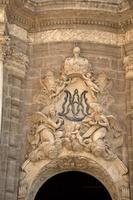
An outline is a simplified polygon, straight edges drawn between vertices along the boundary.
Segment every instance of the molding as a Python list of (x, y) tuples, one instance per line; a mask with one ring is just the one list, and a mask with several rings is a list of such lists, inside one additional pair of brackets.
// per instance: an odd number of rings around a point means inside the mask
[(61, 8), (61, 7), (65, 7), (67, 9), (80, 9), (101, 10), (114, 12), (118, 12), (120, 9), (119, 3), (115, 3), (115, 4), (107, 2), (93, 1), (86, 1), (84, 2), (83, 0), (79, 1), (71, 0), (72, 1), (67, 1), (67, 3), (66, 3), (63, 1), (57, 1), (56, 6), (53, 2), (49, 1), (46, 2), (40, 1), (40, 3), (35, 1), (29, 0), (31, 1), (27, 1), (24, 6), (32, 11), (34, 11), (36, 8), (36, 12), (42, 12), (44, 10), (54, 10), (56, 8), (57, 10)]
[[(30, 32), (38, 32), (40, 31), (54, 29), (68, 27), (66, 28), (71, 28), (77, 26), (95, 26), (109, 28), (111, 32), (111, 30), (121, 30), (121, 26), (126, 29), (131, 26), (132, 26), (133, 22), (133, 13), (129, 4), (127, 0), (121, 2), (121, 4), (116, 3), (114, 4), (109, 1), (100, 3), (101, 2), (95, 1), (88, 2), (76, 1), (76, 7), (73, 0), (74, 5), (68, 3), (64, 5), (66, 3), (58, 4), (53, 4), (53, 2), (49, 1), (41, 3), (33, 3), (33, 1), (21, 0), (23, 1), (17, 0), (11, 0), (7, 8), (7, 17), (10, 24), (15, 24), (25, 29)], [(32, 10), (28, 5), (32, 5), (33, 6)], [(115, 11), (114, 7), (117, 7), (117, 11)], [(108, 9), (107, 7), (108, 4)], [(63, 12), (63, 17), (62, 15)]]
[[(36, 18), (36, 20), (31, 16), (32, 17), (28, 17), (20, 14), (14, 13), (14, 11), (12, 11), (12, 15), (10, 12), (7, 14), (8, 20), (10, 24), (15, 24), (21, 27), (29, 32), (40, 32), (40, 31), (66, 27), (68, 28), (78, 26), (86, 26), (86, 28), (90, 26), (97, 26), (100, 28), (104, 27), (105, 28), (109, 28), (111, 33), (111, 31), (115, 31), (117, 30), (122, 31), (121, 28), (122, 27), (124, 28), (122, 29), (127, 29), (133, 26), (133, 17), (131, 17), (127, 19), (120, 22), (119, 23), (119, 18), (118, 21), (112, 21), (110, 20), (106, 21), (102, 19), (98, 19), (98, 16), (97, 19), (91, 17), (91, 19), (89, 16), (84, 18), (53, 18), (53, 19), (49, 17), (48, 19), (44, 17), (45, 18)], [(118, 18), (117, 14), (113, 19)]]

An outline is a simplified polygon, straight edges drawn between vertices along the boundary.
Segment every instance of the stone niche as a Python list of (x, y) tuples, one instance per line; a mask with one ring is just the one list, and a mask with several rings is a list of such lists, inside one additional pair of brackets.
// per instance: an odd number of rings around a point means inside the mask
[(124, 75), (121, 63), (120, 51), (119, 47), (113, 47), (100, 45), (80, 43), (77, 45), (68, 42), (66, 43), (44, 44), (32, 47), (30, 67), (27, 73), (27, 80), (25, 92), (25, 98), (24, 119), (25, 117), (24, 128), (26, 135), (26, 143), (25, 159), (21, 171), (18, 200), (34, 200), (36, 194), (39, 189), (47, 179), (61, 172), (75, 170), (88, 173), (95, 177), (103, 183), (109, 192), (113, 200), (129, 200), (128, 171), (126, 165), (127, 161), (126, 154), (124, 154), (126, 148), (125, 143), (125, 111), (124, 84)]

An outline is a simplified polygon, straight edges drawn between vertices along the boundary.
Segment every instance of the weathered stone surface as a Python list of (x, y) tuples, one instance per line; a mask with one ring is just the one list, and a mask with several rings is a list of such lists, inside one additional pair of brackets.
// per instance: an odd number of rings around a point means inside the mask
[[(113, 200), (131, 200), (133, 196), (133, 139), (132, 135), (133, 129), (133, 84), (132, 77), (133, 35), (132, 25), (133, 23), (132, 4), (130, 0), (120, 1), (109, 0), (105, 2), (97, 1), (71, 1), (71, 5), (65, 3), (65, 1), (60, 1), (60, 7), (51, 1), (49, 5), (44, 2), (29, 1), (11, 0), (5, 12), (5, 6), (7, 1), (2, 0), (0, 5), (4, 5), (0, 9), (0, 60), (4, 63), (3, 78), (4, 82), (3, 89), (2, 131), (0, 137), (0, 155), (2, 165), (0, 171), (0, 200), (16, 200), (20, 198), (22, 200), (32, 200), (43, 183), (55, 173), (60, 173), (64, 170), (82, 170), (91, 174), (103, 182), (110, 193)], [(106, 119), (109, 115), (113, 115), (121, 126), (122, 132), (122, 137), (118, 136), (112, 142), (112, 138), (107, 138), (112, 148), (111, 150), (118, 157), (113, 160), (107, 160), (106, 155), (96, 155), (96, 149), (93, 147), (90, 152), (86, 152), (84, 145), (87, 145), (82, 137), (78, 140), (80, 149), (77, 149), (74, 137), (68, 136), (71, 141), (69, 146), (67, 140), (61, 154), (58, 141), (66, 139), (61, 134), (64, 129), (63, 124), (55, 123), (57, 115), (53, 117), (51, 114), (44, 111), (45, 116), (48, 121), (52, 121), (55, 127), (56, 138), (56, 143), (51, 135), (48, 148), (44, 150), (43, 159), (40, 163), (37, 160), (33, 162), (35, 158), (31, 152), (34, 153), (33, 149), (29, 148), (27, 135), (31, 130), (26, 118), (34, 113), (42, 111), (43, 105), (37, 102), (37, 98), (40, 94), (40, 90), (44, 94), (47, 86), (48, 94), (56, 95), (56, 88), (60, 89), (63, 84), (66, 84), (72, 96), (76, 96), (80, 97), (79, 93), (73, 92), (67, 81), (61, 78), (62, 67), (64, 66), (64, 61), (66, 61), (65, 75), (70, 75), (68, 71), (77, 72), (82, 76), (77, 78), (81, 84), (77, 86), (78, 90), (85, 87), (87, 88), (86, 83), (91, 84), (91, 88), (88, 93), (92, 96), (92, 100), (98, 92), (101, 82), (105, 78), (107, 89), (101, 92), (104, 97), (108, 96), (103, 105), (102, 118)], [(79, 46), (82, 51), (75, 64), (72, 51), (75, 46)], [(85, 65), (92, 74), (91, 81), (85, 74), (81, 72)], [(96, 110), (102, 110), (96, 102), (92, 102), (91, 109), (96, 112)], [(86, 132), (81, 133), (78, 125), (73, 132), (79, 132), (80, 136), (84, 136)], [(26, 171), (26, 177), (23, 179), (20, 174), (21, 168)], [(102, 150), (110, 150), (105, 148), (104, 135), (101, 140), (103, 143)], [(93, 130), (91, 136), (86, 139), (95, 139)], [(41, 129), (38, 133), (43, 135), (44, 127), (40, 127)], [(105, 132), (108, 133), (107, 128), (101, 126)], [(59, 150), (48, 153), (55, 146), (54, 150)], [(54, 78), (55, 78), (55, 84), (51, 84)], [(47, 95), (42, 95), (45, 101)], [(49, 71), (53, 71), (54, 77), (49, 72)], [(30, 137), (31, 146), (34, 145)], [(11, 38), (8, 42), (8, 34)], [(98, 136), (101, 134), (98, 128)], [(71, 77), (71, 82), (75, 78)], [(31, 161), (26, 159), (30, 157)], [(101, 75), (102, 78), (97, 79)], [(66, 114), (66, 117), (71, 117)], [(60, 108), (62, 104), (57, 107)], [(117, 148), (119, 144), (120, 148)]]

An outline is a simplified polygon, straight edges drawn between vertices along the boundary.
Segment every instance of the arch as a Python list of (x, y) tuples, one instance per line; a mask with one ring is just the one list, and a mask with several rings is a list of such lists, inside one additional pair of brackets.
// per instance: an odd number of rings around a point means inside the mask
[(36, 170), (33, 170), (33, 165), (30, 173), (28, 168), (27, 173), (27, 177), (31, 177), (31, 172), (32, 174), (32, 180), (30, 180), (28, 184), (28, 188), (24, 198), (20, 198), (20, 199), (25, 200), (34, 200), (37, 193), (41, 187), (47, 180), (56, 175), (60, 173), (71, 171), (76, 171), (83, 172), (90, 175), (94, 177), (102, 183), (109, 193), (112, 199), (113, 200), (121, 200), (121, 188), (124, 183), (124, 176), (126, 176), (126, 166), (124, 169), (124, 166), (122, 162), (118, 159), (115, 160), (117, 161), (109, 161), (101, 160), (98, 162), (90, 157), (80, 156), (79, 155), (73, 156), (67, 155), (69, 156), (63, 156), (59, 158), (56, 160), (44, 164), (44, 163), (37, 164), (35, 167)]
[(107, 190), (99, 180), (98, 180), (94, 177), (88, 174), (82, 172), (72, 171), (66, 171), (68, 172), (60, 173), (47, 180), (41, 187), (37, 193), (34, 200), (41, 200), (45, 198), (46, 199), (50, 199), (48, 200), (55, 199), (63, 200), (70, 199), (91, 199), (89, 198), (96, 199), (101, 199), (112, 200), (110, 195)]

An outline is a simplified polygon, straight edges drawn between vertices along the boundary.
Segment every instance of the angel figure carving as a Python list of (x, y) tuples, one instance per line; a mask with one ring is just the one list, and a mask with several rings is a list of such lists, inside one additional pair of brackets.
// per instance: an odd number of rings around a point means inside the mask
[(102, 108), (99, 104), (95, 103), (91, 103), (90, 105), (91, 109), (91, 115), (87, 116), (83, 121), (83, 123), (81, 126), (80, 131), (78, 131), (77, 137), (81, 145), (84, 146), (86, 151), (91, 152), (96, 156), (101, 156), (105, 158), (107, 160), (115, 159), (117, 157), (116, 156), (113, 152), (111, 146), (109, 146), (106, 140), (107, 136), (111, 134), (113, 134), (113, 138), (119, 137), (121, 134), (121, 130), (117, 123), (115, 118), (111, 115), (107, 116), (103, 113), (103, 109)]
[(35, 103), (40, 104), (44, 104), (42, 105), (47, 106), (54, 103), (54, 99), (63, 91), (68, 84), (70, 80), (66, 79), (61, 79), (60, 82), (57, 78), (55, 81), (55, 77), (53, 72), (52, 71), (48, 71), (44, 77), (40, 79), (40, 84), (42, 88), (40, 94), (35, 96), (33, 100), (34, 100)]
[(55, 119), (55, 111), (53, 107), (54, 106), (51, 106), (47, 115), (42, 113), (43, 112), (37, 112), (30, 116), (28, 120), (34, 124), (35, 125), (35, 129), (33, 133), (28, 135), (28, 140), (32, 148), (31, 152), (29, 154), (28, 159), (32, 161), (33, 162), (35, 162), (39, 160), (48, 159), (52, 159), (56, 157), (57, 156), (62, 145), (61, 138), (63, 134), (61, 127), (63, 125), (63, 121), (61, 118)]

